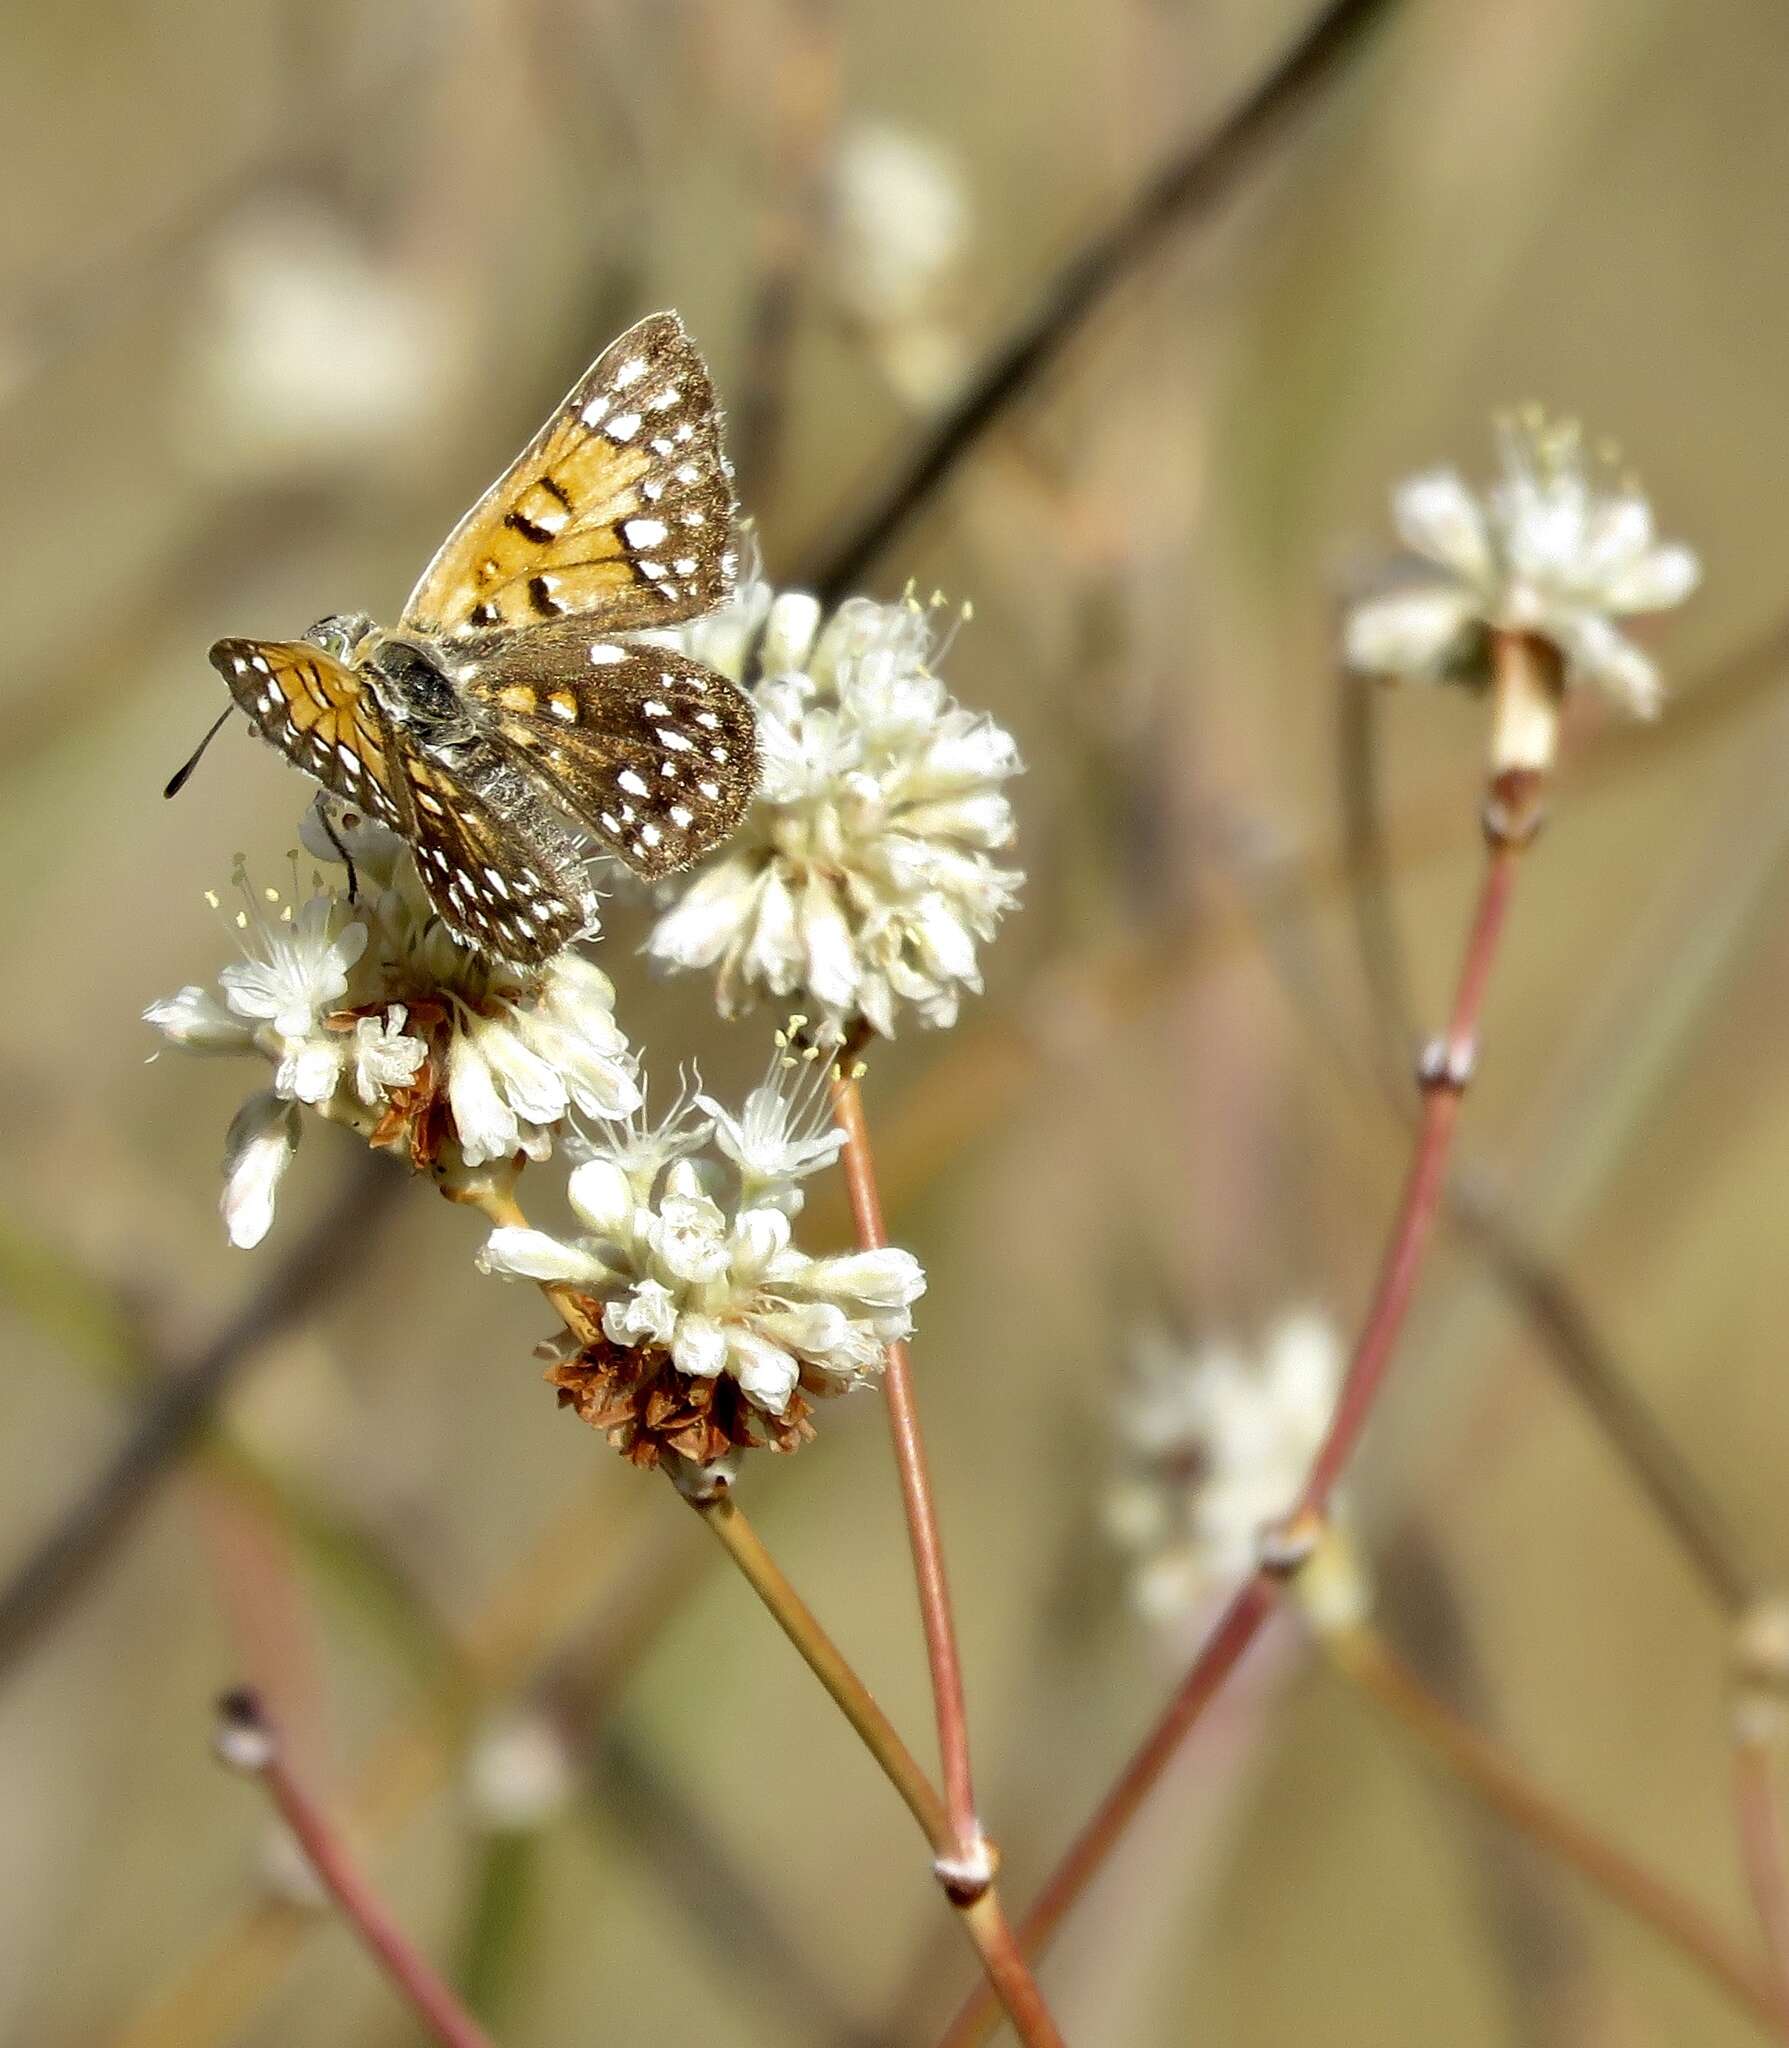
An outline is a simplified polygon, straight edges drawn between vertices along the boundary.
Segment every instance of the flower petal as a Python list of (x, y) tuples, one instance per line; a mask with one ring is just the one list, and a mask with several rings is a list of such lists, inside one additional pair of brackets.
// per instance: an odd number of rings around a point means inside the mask
[(1455, 572), (1474, 585), (1483, 586), (1493, 573), (1493, 556), (1484, 515), (1476, 498), (1456, 471), (1443, 469), (1414, 476), (1399, 486), (1393, 494), (1393, 521), (1402, 540), (1420, 555)]
[(607, 1269), (581, 1247), (558, 1240), (543, 1232), (529, 1228), (503, 1226), (493, 1230), (475, 1260), (482, 1271), (507, 1278), (552, 1282), (591, 1283), (609, 1279)]
[(224, 1165), (225, 1184), (219, 1207), (232, 1245), (251, 1249), (265, 1237), (272, 1221), (278, 1185), (297, 1148), (301, 1127), (297, 1108), (269, 1090), (249, 1098), (238, 1111), (227, 1134)]

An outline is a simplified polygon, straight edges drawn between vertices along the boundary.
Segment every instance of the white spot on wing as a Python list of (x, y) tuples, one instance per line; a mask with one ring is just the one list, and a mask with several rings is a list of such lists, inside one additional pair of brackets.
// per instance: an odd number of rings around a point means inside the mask
[(624, 521), (623, 532), (629, 545), (638, 549), (655, 547), (667, 539), (668, 529), (664, 522), (657, 519), (636, 517)]
[(641, 415), (635, 411), (616, 415), (605, 422), (603, 430), (607, 437), (619, 444), (629, 442), (637, 432), (641, 424)]

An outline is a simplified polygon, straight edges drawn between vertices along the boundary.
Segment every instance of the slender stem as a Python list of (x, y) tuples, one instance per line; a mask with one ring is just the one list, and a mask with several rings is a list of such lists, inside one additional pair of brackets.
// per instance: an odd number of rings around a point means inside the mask
[(1427, 1689), (1372, 1628), (1365, 1626), (1327, 1632), (1322, 1639), (1335, 1664), (1424, 1744), (1491, 1810), (1579, 1873), (1592, 1886), (1679, 1950), (1740, 2007), (1775, 2033), (1782, 2025), (1782, 2005), (1775, 1972), (1751, 1958), (1696, 1905), (1553, 1801), (1498, 1746)]
[(1786, 1853), (1774, 1748), (1770, 1741), (1741, 1730), (1733, 1747), (1733, 1773), (1735, 1813), (1747, 1883), (1773, 1966), (1776, 2028), (1789, 2038), (1789, 1857)]
[[(1545, 1340), (1548, 1359), (1603, 1434), (1647, 1502), (1717, 1603), (1738, 1617), (1762, 1589), (1724, 1512), (1638, 1394), (1628, 1374), (1561, 1273), (1522, 1234), (1463, 1160), (1446, 1204), (1446, 1218), (1476, 1246), (1495, 1279), (1518, 1301)], [(1381, 705), (1386, 693), (1380, 680), (1343, 674), (1338, 691), (1338, 761), (1343, 853), (1363, 977), (1372, 997), (1376, 1070), (1393, 1109), (1402, 1116), (1406, 1105), (1399, 1062), (1413, 1035), (1407, 958), (1394, 910), (1381, 799)], [(1779, 634), (1770, 645), (1780, 659)]]
[[(884, 1391), (912, 1553), (934, 1701), (945, 1800), (952, 1834), (951, 1854), (969, 1865), (986, 1854), (975, 1806), (965, 1699), (945, 1565), (906, 1345), (898, 1341), (888, 1346)], [(859, 1242), (866, 1249), (881, 1248), (887, 1239), (859, 1085), (848, 1064), (842, 1063), (832, 1083), (834, 1115), (846, 1138), (842, 1156)]]
[(442, 2048), (493, 2048), (488, 2036), (404, 1934), (348, 1854), (320, 1807), (314, 1803), (283, 1758), (279, 1737), (254, 1694), (245, 1690), (228, 1695), (220, 1702), (217, 1747), (222, 1761), (260, 1779), (317, 1875), (367, 1949)]
[[(949, 1866), (956, 1842), (945, 1805), (866, 1687), (788, 1581), (728, 1491), (704, 1498), (686, 1496), (845, 1716), (913, 1814), (941, 1865)], [(991, 2009), (998, 2000), (1027, 2048), (1062, 2048), (1061, 2037), (1042, 2000), (991, 1882), (980, 1881), (971, 1889), (945, 1891), (985, 1967)]]
[(987, 1979), (1023, 2042), (1039, 2048), (1064, 2048), (1063, 2037), (1049, 2013), (995, 1888), (990, 1885), (958, 1912), (983, 1963)]
[[(1316, 1529), (1381, 1391), (1432, 1239), (1462, 1094), (1472, 1072), (1478, 1028), (1524, 842), (1488, 829), (1488, 855), (1445, 1032), (1426, 1052), (1421, 1065), (1422, 1103), (1409, 1170), (1370, 1304), (1330, 1424), (1274, 1558), (1265, 1559), (1225, 1612), (1172, 1700), (1019, 1924), (1019, 1939), (1033, 1959), (1107, 1859), (1150, 1789), (1272, 1611), (1278, 1578), (1303, 1555), (1297, 1539)], [(947, 2048), (967, 2048), (985, 2038), (989, 2011), (979, 1999), (969, 2000), (942, 2039)]]
[(953, 1842), (943, 1801), (871, 1694), (790, 1583), (729, 1491), (689, 1501), (845, 1716), (908, 1807), (937, 1854), (948, 1854)]
[[(706, 1494), (678, 1491), (702, 1518), (844, 1715), (913, 1814), (933, 1851), (935, 1872), (986, 1969), (988, 1982), (1027, 2048), (1063, 2048), (1059, 2035), (1015, 1941), (993, 1887), (994, 1853), (973, 1819), (961, 1685), (939, 1547), (903, 1348), (899, 1363), (888, 1366), (888, 1379), (903, 1384), (906, 1430), (896, 1426), (911, 1528), (915, 1512), (906, 1459), (915, 1466), (930, 1577), (917, 1531), (912, 1539), (927, 1620), (928, 1650), (934, 1648), (932, 1597), (937, 1603), (948, 1670), (968, 1832), (932, 1785), (872, 1695), (789, 1582), (725, 1486)], [(836, 1087), (849, 1090), (855, 1111), (838, 1111), (847, 1133), (846, 1156), (865, 1245), (885, 1242), (855, 1083), (840, 1079)], [(453, 1198), (476, 1208), (495, 1225), (525, 1226), (526, 1217), (512, 1190), (476, 1176), (450, 1192)], [(544, 1293), (576, 1336), (589, 1339), (588, 1319), (574, 1292), (543, 1282)], [(936, 1696), (940, 1683), (935, 1656), (932, 1679)], [(947, 1711), (939, 1705), (941, 1739)], [(940, 1740), (948, 1766), (953, 1751)]]
[(1518, 848), (1500, 841), (1491, 847), (1446, 1034), (1424, 1059), (1422, 1109), (1405, 1189), (1369, 1311), (1327, 1433), (1300, 1499), (1300, 1511), (1321, 1513), (1356, 1446), (1389, 1367), (1433, 1233), (1463, 1089), (1472, 1072), (1477, 1026), (1520, 857)]
[[(1023, 1952), (1034, 1964), (1046, 1953), (1064, 1917), (1078, 1901), (1177, 1752), (1182, 1741), (1255, 1638), (1276, 1597), (1276, 1583), (1262, 1574), (1248, 1580), (1209, 1636), (1195, 1662), (1158, 1719), (1024, 1914), (1017, 1933)], [(987, 2038), (999, 2013), (987, 1985), (979, 1985), (965, 2000), (937, 2044), (939, 2048), (973, 2048)]]

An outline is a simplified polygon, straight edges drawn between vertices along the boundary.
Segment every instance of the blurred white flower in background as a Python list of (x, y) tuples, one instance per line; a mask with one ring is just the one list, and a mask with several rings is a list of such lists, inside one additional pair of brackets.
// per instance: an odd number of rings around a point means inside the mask
[(1393, 494), (1394, 524), (1416, 559), (1395, 589), (1356, 602), (1345, 619), (1344, 648), (1350, 665), (1371, 673), (1480, 680), (1484, 670), (1484, 634), (1489, 628), (1532, 634), (1559, 650), (1567, 682), (1592, 682), (1636, 715), (1655, 716), (1663, 697), (1657, 667), (1614, 621), (1675, 606), (1696, 587), (1701, 569), (1690, 548), (1658, 540), (1649, 501), (1630, 478), (1616, 478), (1607, 458), (1594, 464), (1576, 424), (1550, 424), (1536, 408), (1498, 422), (1502, 475), (1477, 493), (1449, 468), (1407, 479)]
[(785, 1101), (774, 1107), (760, 1088), (737, 1119), (719, 1111), (694, 1124), (681, 1102), (662, 1126), (618, 1127), (590, 1138), (591, 1157), (571, 1172), (567, 1194), (584, 1234), (570, 1239), (519, 1226), (494, 1229), (478, 1259), (486, 1272), (572, 1289), (598, 1334), (583, 1344), (569, 1335), (548, 1348), (561, 1398), (641, 1466), (685, 1460), (700, 1467), (757, 1444), (792, 1450), (808, 1433), (808, 1401), (842, 1392), (880, 1374), (889, 1342), (911, 1334), (910, 1306), (925, 1289), (924, 1273), (910, 1253), (894, 1248), (815, 1258), (794, 1244), (792, 1219), (801, 1209), (799, 1182), (831, 1164), (837, 1150), (806, 1134), (807, 1071), (821, 1056), (787, 1055), (776, 1064)]
[(943, 144), (892, 123), (864, 120), (844, 131), (832, 169), (827, 275), (840, 309), (869, 344), (890, 381), (911, 404), (930, 407), (948, 396), (959, 381), (968, 355), (956, 306), (973, 222), (960, 162)]
[(326, 798), (307, 816), (302, 836), (321, 857), (353, 856), (357, 895), (313, 878), (313, 892), (301, 900), (296, 854), (291, 889), (254, 888), (239, 862), (234, 882), (241, 902), (230, 923), (244, 956), (218, 973), (218, 993), (190, 984), (143, 1013), (169, 1041), (191, 1052), (257, 1055), (272, 1065), (272, 1087), (251, 1097), (232, 1127), (226, 1155), (225, 1220), (234, 1244), (257, 1244), (271, 1223), (275, 1190), (298, 1140), (298, 1103), (357, 1129), (376, 1145), (403, 1148), (417, 1165), (476, 1170), (519, 1154), (544, 1160), (573, 1111), (595, 1119), (629, 1118), (642, 1102), (633, 1054), (614, 1016), (612, 984), (596, 965), (569, 949), (531, 969), (514, 968), (459, 944), (435, 915), (397, 837)]
[(207, 268), (196, 295), (191, 342), (174, 387), (174, 445), (180, 457), (212, 477), (309, 476), (403, 442), (429, 426), (446, 396), (450, 354), (441, 347), (442, 312), (368, 249), (338, 213), (316, 201), (287, 193), (249, 201), (218, 230), (207, 251)]
[(476, 1823), (493, 1833), (521, 1833), (543, 1828), (567, 1810), (578, 1790), (577, 1765), (559, 1728), (545, 1711), (517, 1707), (504, 1712), (479, 1731), (467, 1759), (465, 1781), (468, 1804)]
[(931, 613), (911, 601), (890, 605), (852, 599), (824, 621), (815, 599), (753, 582), (723, 611), (685, 631), (681, 644), (749, 689), (759, 713), (760, 795), (733, 841), (684, 881), (648, 937), (648, 954), (667, 967), (713, 971), (722, 1014), (735, 1015), (761, 995), (797, 999), (814, 1010), (820, 1030), (837, 1035), (861, 1018), (882, 1035), (892, 1035), (903, 1007), (934, 1027), (954, 1023), (962, 994), (982, 988), (978, 951), (1016, 902), (1023, 875), (989, 858), (1014, 840), (1014, 818), (1005, 785), (1021, 766), (1012, 738), (988, 718), (958, 706), (930, 667), (934, 634)]
[(1120, 1468), (1105, 1505), (1108, 1530), (1130, 1559), (1130, 1587), (1138, 1611), (1159, 1624), (1182, 1618), (1247, 1575), (1259, 1561), (1262, 1534), (1294, 1508), (1334, 1409), (1344, 1360), (1333, 1327), (1319, 1315), (1298, 1312), (1276, 1322), (1254, 1356), (1223, 1345), (1189, 1346), (1155, 1330), (1136, 1339), (1115, 1409)]

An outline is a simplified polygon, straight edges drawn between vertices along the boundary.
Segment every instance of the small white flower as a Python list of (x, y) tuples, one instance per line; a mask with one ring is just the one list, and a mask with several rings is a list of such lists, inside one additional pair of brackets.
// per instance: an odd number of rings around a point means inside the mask
[(365, 923), (349, 920), (342, 905), (330, 894), (313, 895), (286, 923), (266, 918), (240, 867), (236, 879), (249, 909), (237, 915), (237, 926), (254, 944), (245, 943), (245, 959), (220, 970), (219, 981), (230, 1009), (247, 1020), (268, 1022), (282, 1039), (297, 1039), (316, 1033), (322, 1019), (338, 1007), (347, 991), (349, 972), (367, 946)]
[(870, 321), (902, 319), (925, 307), (962, 259), (968, 247), (970, 219), (960, 166), (944, 147), (911, 131), (885, 122), (862, 121), (845, 132), (838, 149), (833, 179), (835, 285), (855, 312)]
[(495, 1720), (477, 1735), (466, 1765), (466, 1792), (474, 1816), (481, 1825), (494, 1832), (524, 1832), (542, 1828), (565, 1811), (577, 1791), (577, 1770), (562, 1734), (546, 1713), (514, 1710)]
[(185, 1050), (236, 1054), (254, 1050), (255, 1032), (242, 1018), (207, 991), (189, 984), (172, 996), (150, 1005), (143, 1013), (144, 1020), (162, 1032), (170, 1041)]
[(798, 1182), (834, 1164), (843, 1146), (844, 1134), (831, 1116), (829, 1086), (831, 1069), (825, 1048), (810, 1044), (794, 1051), (805, 1018), (795, 1017), (790, 1030), (778, 1033), (767, 1078), (748, 1094), (737, 1117), (710, 1095), (697, 1094), (694, 1104), (711, 1118), (714, 1144), (735, 1169), (747, 1194), (795, 1216), (803, 1202)]
[[(911, 1333), (911, 1305), (925, 1289), (924, 1273), (910, 1254), (895, 1248), (817, 1259), (794, 1244), (791, 1215), (767, 1195), (787, 1192), (791, 1142), (806, 1173), (823, 1163), (812, 1139), (790, 1140), (806, 1110), (764, 1100), (760, 1089), (754, 1109), (736, 1117), (717, 1106), (698, 1131), (685, 1126), (680, 1104), (661, 1128), (656, 1160), (636, 1129), (616, 1126), (614, 1148), (585, 1160), (569, 1177), (567, 1196), (585, 1234), (568, 1240), (525, 1227), (495, 1229), (478, 1258), (483, 1269), (503, 1276), (568, 1285), (591, 1301), (600, 1317), (602, 1343), (592, 1351), (565, 1350), (553, 1376), (578, 1407), (642, 1464), (679, 1454), (702, 1466), (761, 1440), (790, 1448), (803, 1431), (807, 1396), (830, 1396), (878, 1374), (890, 1343)], [(772, 1185), (749, 1162), (773, 1152), (782, 1172)], [(720, 1157), (691, 1158), (690, 1149), (712, 1136)], [(796, 1087), (811, 1095), (810, 1066), (798, 1063)]]
[(1389, 593), (1364, 599), (1349, 610), (1343, 642), (1350, 665), (1372, 673), (1476, 677), (1483, 667), (1482, 635), (1488, 628), (1532, 634), (1559, 649), (1568, 682), (1594, 682), (1639, 716), (1653, 716), (1663, 699), (1655, 664), (1614, 624), (1615, 619), (1671, 608), (1687, 597), (1699, 581), (1700, 567), (1691, 549), (1657, 540), (1650, 504), (1632, 481), (1603, 482), (1595, 474), (1577, 428), (1550, 425), (1533, 409), (1499, 424), (1502, 477), (1480, 494), (1449, 469), (1408, 479), (1393, 495), (1394, 517), (1401, 538), (1416, 558), (1415, 572)]
[(259, 1244), (271, 1226), (278, 1186), (297, 1147), (301, 1128), (296, 1108), (271, 1090), (250, 1097), (238, 1111), (227, 1134), (224, 1167), (225, 1184), (219, 1207), (231, 1242), (242, 1249)]
[[(744, 615), (763, 620), (762, 652), (753, 675), (730, 674), (750, 687), (760, 713), (760, 797), (733, 842), (687, 881), (647, 938), (648, 953), (665, 966), (714, 971), (722, 1013), (734, 1015), (761, 994), (799, 998), (815, 1010), (822, 1034), (836, 1036), (860, 1017), (889, 1036), (904, 1005), (936, 1027), (954, 1022), (963, 990), (981, 989), (978, 952), (1016, 901), (1022, 875), (989, 858), (1013, 840), (1013, 816), (1004, 785), (1021, 767), (1012, 740), (1000, 727), (957, 706), (928, 666), (932, 628), (920, 607), (851, 601), (822, 625), (812, 599), (791, 593), (770, 601), (760, 585), (749, 585), (735, 602)], [(723, 624), (714, 643), (724, 650), (732, 638)]]
[(403, 1004), (394, 1004), (380, 1017), (363, 1016), (356, 1020), (350, 1055), (355, 1091), (364, 1105), (372, 1106), (388, 1095), (411, 1085), (429, 1050), (426, 1041), (403, 1032), (408, 1012)]
[(910, 130), (867, 120), (845, 131), (833, 166), (826, 276), (841, 310), (866, 336), (895, 387), (916, 404), (936, 403), (959, 381), (966, 353), (957, 301), (970, 238), (971, 213), (960, 164), (946, 148)]
[(1132, 1595), (1144, 1615), (1162, 1622), (1186, 1613), (1220, 1585), (1244, 1576), (1258, 1562), (1261, 1534), (1294, 1507), (1335, 1407), (1342, 1362), (1334, 1331), (1317, 1315), (1288, 1315), (1270, 1331), (1257, 1359), (1223, 1346), (1190, 1350), (1156, 1332), (1136, 1344), (1129, 1379), (1116, 1412), (1122, 1468), (1107, 1500), (1108, 1530), (1133, 1560)]
[(457, 942), (436, 918), (400, 840), (339, 804), (313, 807), (301, 829), (305, 842), (353, 865), (353, 899), (320, 883), (307, 900), (251, 886), (239, 866), (236, 879), (243, 906), (230, 920), (245, 957), (219, 973), (223, 1001), (193, 985), (147, 1008), (144, 1018), (173, 1043), (196, 1052), (258, 1053), (272, 1066), (274, 1094), (354, 1126), (382, 1146), (404, 1144), (418, 1163), (439, 1162), (444, 1142), (458, 1144), (453, 1168), (479, 1169), (519, 1154), (544, 1160), (574, 1113), (597, 1119), (629, 1119), (641, 1104), (634, 1057), (614, 1017), (612, 984), (594, 964), (569, 950), (525, 971), (490, 959)]
[(254, 199), (211, 236), (198, 291), (191, 350), (175, 385), (179, 451), (209, 471), (232, 477), (314, 473), (333, 464), (364, 462), (373, 447), (391, 448), (429, 423), (446, 394), (444, 374), (453, 358), (441, 349), (439, 308), (354, 233), (345, 216), (312, 200), (284, 196)]

